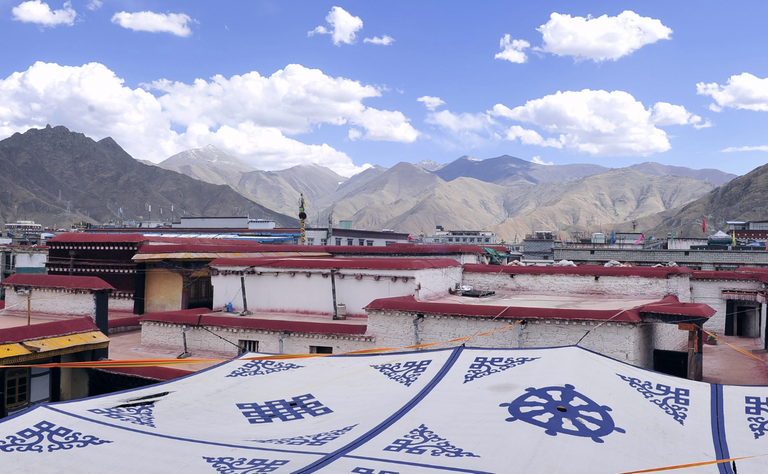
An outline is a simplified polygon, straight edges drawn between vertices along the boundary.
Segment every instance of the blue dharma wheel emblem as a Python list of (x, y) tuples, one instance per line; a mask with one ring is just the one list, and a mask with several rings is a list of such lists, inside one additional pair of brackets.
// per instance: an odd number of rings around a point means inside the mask
[(530, 424), (544, 428), (547, 435), (555, 436), (559, 433), (575, 436), (587, 437), (598, 443), (605, 442), (601, 438), (615, 432), (625, 433), (624, 429), (615, 426), (613, 419), (609, 414), (611, 407), (599, 405), (584, 395), (574, 390), (574, 386), (567, 384), (563, 387), (553, 386), (538, 389), (527, 388), (526, 393), (510, 403), (502, 403), (500, 407), (508, 407), (508, 411), (511, 416), (505, 420), (510, 422), (520, 420)]

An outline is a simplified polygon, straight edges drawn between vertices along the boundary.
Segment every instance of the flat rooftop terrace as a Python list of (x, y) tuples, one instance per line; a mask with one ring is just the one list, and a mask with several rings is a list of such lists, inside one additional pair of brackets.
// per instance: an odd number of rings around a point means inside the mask
[(456, 295), (449, 295), (435, 299), (428, 300), (429, 303), (441, 303), (467, 305), (473, 305), (554, 309), (587, 310), (614, 310), (631, 309), (640, 306), (657, 302), (661, 299), (652, 297), (638, 298), (605, 298), (598, 296), (580, 296), (548, 295), (533, 294), (529, 295), (514, 293), (501, 293), (497, 291), (495, 295), (476, 298), (472, 297)]

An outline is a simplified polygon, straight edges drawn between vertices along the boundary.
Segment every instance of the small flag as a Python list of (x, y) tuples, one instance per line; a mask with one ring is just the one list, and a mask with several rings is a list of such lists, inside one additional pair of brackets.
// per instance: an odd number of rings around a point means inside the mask
[(611, 242), (610, 240), (611, 245), (613, 245), (615, 241), (615, 234), (613, 230), (612, 229), (611, 236)]
[(702, 232), (706, 232), (706, 219), (707, 218), (703, 217), (702, 228)]
[(732, 246), (736, 246), (736, 242), (735, 229), (733, 231), (732, 242)]
[(641, 234), (641, 235), (634, 244), (635, 245), (640, 245), (644, 239), (644, 234)]

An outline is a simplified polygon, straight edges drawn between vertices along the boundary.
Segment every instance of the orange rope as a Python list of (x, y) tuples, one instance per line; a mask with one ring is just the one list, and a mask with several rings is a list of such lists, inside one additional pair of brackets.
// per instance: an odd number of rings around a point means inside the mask
[(696, 467), (710, 465), (747, 459), (765, 456), (768, 456), (768, 454), (759, 454), (761, 455), (756, 455), (732, 458), (719, 460), (700, 462), (655, 468), (617, 473), (618, 474), (637, 474), (658, 472)]
[[(114, 360), (57, 363), (0, 365), (0, 368), (20, 367), (65, 368), (90, 368), (143, 367), (181, 365), (204, 363), (218, 363), (233, 360), (231, 359), (174, 359), (148, 359)], [(337, 354), (281, 354), (242, 358), (239, 360), (270, 360), (297, 359), (344, 355), (354, 355), (383, 353), (407, 349), (416, 349), (464, 341), (477, 337), (489, 335), (509, 328), (523, 321), (519, 320), (513, 323), (494, 330), (472, 336), (462, 337), (440, 342), (412, 345), (399, 348), (378, 348), (353, 351)]]
[(729, 343), (717, 337), (715, 334), (705, 330), (702, 328), (701, 330), (705, 333), (719, 341), (736, 350), (748, 356), (758, 360), (764, 363), (768, 363), (768, 361), (765, 360), (747, 351)]

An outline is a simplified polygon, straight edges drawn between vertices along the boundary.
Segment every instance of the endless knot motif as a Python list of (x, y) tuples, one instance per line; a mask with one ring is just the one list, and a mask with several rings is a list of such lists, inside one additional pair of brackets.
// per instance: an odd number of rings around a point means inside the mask
[(655, 390), (651, 381), (643, 381), (637, 378), (625, 376), (617, 374), (622, 380), (629, 382), (629, 386), (634, 388), (652, 403), (658, 406), (662, 409), (676, 421), (683, 425), (687, 415), (690, 391), (683, 388), (673, 388), (669, 386), (661, 384), (657, 384)]
[(134, 424), (148, 426), (155, 429), (153, 412), (154, 404), (150, 403), (151, 404), (128, 407), (118, 407), (103, 409), (90, 409), (89, 412), (96, 414), (103, 415), (109, 418)]
[(407, 386), (409, 386), (417, 380), (422, 373), (426, 371), (427, 367), (431, 362), (431, 360), (424, 360), (422, 361), (410, 361), (403, 363), (396, 363), (376, 365), (371, 365), (371, 367), (377, 370), (389, 378)]
[[(760, 397), (751, 397), (747, 396), (745, 399), (745, 413), (748, 415), (760, 415), (764, 412), (768, 412), (768, 397), (766, 397), (765, 401), (762, 401)], [(762, 416), (754, 416), (746, 418), (749, 423), (750, 421), (749, 427), (751, 431), (753, 431), (755, 439), (757, 439), (765, 434), (768, 430), (768, 419)]]
[(574, 390), (574, 386), (567, 384), (563, 387), (553, 386), (539, 389), (527, 388), (526, 393), (510, 403), (500, 404), (501, 408), (507, 406), (510, 416), (506, 421), (520, 420), (530, 424), (544, 428), (547, 435), (555, 436), (559, 433), (590, 438), (594, 441), (600, 443), (605, 442), (600, 438), (616, 431), (624, 434), (624, 429), (616, 427), (613, 420), (608, 413), (612, 408), (599, 405), (587, 397)]
[(380, 470), (382, 471), (376, 471), (375, 469), (369, 468), (359, 467), (357, 467), (352, 470), (350, 474), (400, 474), (399, 472)]
[(249, 361), (242, 366), (236, 369), (225, 377), (235, 377), (242, 376), (244, 377), (258, 375), (265, 375), (277, 372), (305, 367), (296, 364), (271, 360), (252, 360), (254, 361)]
[(206, 462), (211, 463), (213, 468), (218, 472), (224, 474), (256, 474), (271, 473), (290, 462), (287, 460), (277, 460), (271, 461), (267, 459), (252, 459), (249, 461), (245, 458), (221, 457), (216, 458), (212, 457), (202, 457)]
[(261, 440), (252, 440), (250, 441), (261, 443), (268, 443), (288, 445), (321, 446), (335, 440), (353, 429), (357, 424), (335, 430), (311, 435), (307, 435), (289, 438)]
[(98, 445), (113, 442), (107, 440), (103, 440), (91, 435), (85, 435), (62, 426), (57, 428), (55, 424), (45, 421), (41, 421), (32, 428), (27, 428), (12, 435), (6, 436), (6, 441), (0, 441), (0, 451), (9, 452), (23, 452), (27, 451), (36, 452), (43, 452), (44, 447), (50, 452), (75, 448), (81, 448), (90, 445)]
[(402, 452), (420, 455), (429, 450), (432, 456), (461, 457), (481, 457), (468, 451), (466, 451), (453, 445), (445, 439), (438, 436), (425, 425), (421, 424), (418, 428), (412, 430), (401, 439), (394, 440), (391, 445), (384, 448), (384, 451)]
[(472, 381), (485, 376), (504, 371), (510, 368), (525, 364), (525, 363), (539, 359), (539, 357), (534, 358), (520, 357), (516, 358), (512, 357), (508, 358), (498, 357), (476, 357), (474, 363), (470, 365), (468, 371), (465, 375), (464, 383)]
[(277, 419), (281, 421), (291, 421), (305, 418), (303, 415), (316, 416), (332, 413), (332, 410), (324, 406), (310, 394), (296, 396), (289, 400), (284, 399), (278, 400), (268, 401), (261, 405), (257, 403), (244, 403), (236, 405), (251, 424), (270, 423)]

